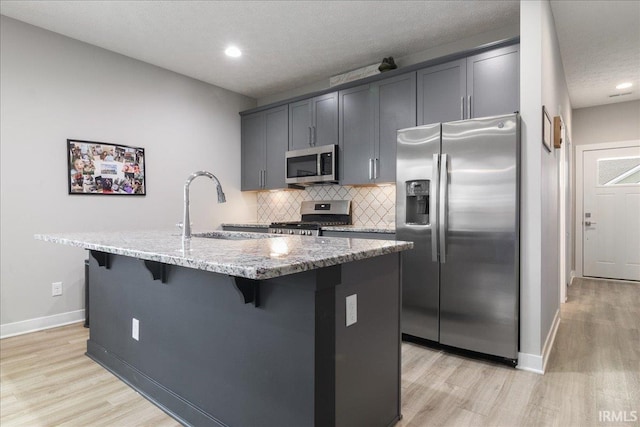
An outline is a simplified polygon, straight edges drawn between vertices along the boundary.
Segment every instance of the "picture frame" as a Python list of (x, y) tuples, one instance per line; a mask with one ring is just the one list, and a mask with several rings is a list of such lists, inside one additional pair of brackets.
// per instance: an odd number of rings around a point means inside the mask
[(73, 139), (67, 139), (67, 178), (69, 195), (146, 196), (145, 155), (145, 148), (110, 143)]
[(545, 105), (542, 108), (542, 141), (544, 146), (548, 152), (551, 152), (552, 136), (552, 123), (549, 115), (547, 111)]
[(554, 141), (553, 145), (555, 149), (557, 149), (561, 148), (562, 142), (563, 142), (562, 137), (564, 124), (561, 116), (555, 116), (554, 119), (554, 126), (553, 137), (554, 135), (553, 141)]

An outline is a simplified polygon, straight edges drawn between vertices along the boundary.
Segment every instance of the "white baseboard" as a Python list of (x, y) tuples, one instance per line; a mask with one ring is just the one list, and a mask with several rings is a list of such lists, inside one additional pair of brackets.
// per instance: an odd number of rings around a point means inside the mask
[(537, 355), (519, 352), (518, 355), (518, 365), (515, 367), (518, 369), (533, 372), (539, 374), (544, 374), (544, 368), (543, 358), (541, 355)]
[(570, 278), (569, 285), (570, 287), (573, 283), (573, 280), (577, 277), (576, 272), (577, 271), (571, 270), (570, 274)]
[(540, 374), (544, 374), (551, 350), (552, 349), (560, 322), (560, 310), (557, 310), (550, 330), (548, 334), (543, 348), (542, 355), (537, 355), (525, 353), (519, 353), (517, 369), (528, 371)]
[(0, 339), (8, 338), (9, 337), (62, 326), (74, 323), (83, 322), (85, 319), (85, 309), (53, 315), (0, 325)]
[(553, 322), (544, 345), (542, 354), (543, 356), (543, 374), (545, 370), (546, 372), (546, 367), (549, 357), (551, 351), (553, 347), (560, 322), (560, 310), (558, 309), (555, 314)]

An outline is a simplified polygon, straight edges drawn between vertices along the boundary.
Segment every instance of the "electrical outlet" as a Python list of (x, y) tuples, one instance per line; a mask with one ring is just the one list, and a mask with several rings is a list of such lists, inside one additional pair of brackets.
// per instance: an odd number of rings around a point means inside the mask
[(357, 322), (357, 293), (346, 297), (346, 327), (351, 326)]
[(135, 318), (132, 318), (132, 338), (136, 340), (137, 341), (139, 341), (139, 320)]
[(61, 296), (63, 292), (63, 283), (61, 282), (53, 282), (52, 285), (52, 296)]

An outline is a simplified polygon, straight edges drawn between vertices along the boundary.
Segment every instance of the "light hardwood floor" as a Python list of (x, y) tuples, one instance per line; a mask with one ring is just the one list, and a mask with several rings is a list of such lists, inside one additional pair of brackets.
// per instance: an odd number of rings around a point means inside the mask
[[(635, 283), (578, 279), (569, 290), (567, 303), (562, 306), (562, 319), (548, 365), (547, 373), (543, 376), (491, 363), (466, 358), (406, 343), (402, 347), (402, 410), (404, 417), (398, 427), (429, 426), (638, 426), (640, 415), (640, 284)], [(88, 331), (78, 324), (0, 340), (0, 423), (1, 427), (66, 425), (71, 426), (175, 426), (179, 424), (119, 380), (84, 355)], [(625, 416), (627, 421), (607, 422)]]

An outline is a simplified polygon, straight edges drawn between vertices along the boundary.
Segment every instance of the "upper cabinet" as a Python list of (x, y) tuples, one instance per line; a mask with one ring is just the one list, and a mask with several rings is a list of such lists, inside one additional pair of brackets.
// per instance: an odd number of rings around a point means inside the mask
[(470, 107), (468, 114), (468, 118), (483, 117), (513, 113), (520, 110), (519, 101), (519, 45), (513, 45), (472, 56), (467, 59), (467, 85), (468, 103)]
[(338, 93), (334, 92), (311, 98), (299, 101), (289, 104), (289, 149), (294, 150), (323, 145), (334, 144), (338, 143)]
[(511, 113), (519, 110), (519, 45), (512, 45), (454, 61), (417, 71), (418, 98), (417, 103), (418, 125)]
[(285, 105), (243, 116), (241, 120), (241, 190), (261, 190), (286, 188), (285, 177), (285, 154), (288, 144), (288, 106)]
[(399, 76), (352, 88), (339, 92), (339, 109), (340, 181), (342, 185), (350, 185), (394, 182), (396, 167), (396, 131), (400, 129), (416, 125), (416, 73), (408, 73)]
[(288, 188), (285, 181), (285, 151), (339, 143), (339, 180), (342, 185), (360, 185), (395, 182), (397, 130), (419, 125), (512, 113), (519, 110), (519, 44), (514, 44), (456, 60), (405, 73), (364, 84), (248, 114), (242, 115), (242, 190), (262, 190)]
[(466, 59), (463, 59), (430, 67), (417, 72), (417, 109), (418, 125), (459, 120), (465, 118), (466, 90), (467, 83), (466, 68)]

